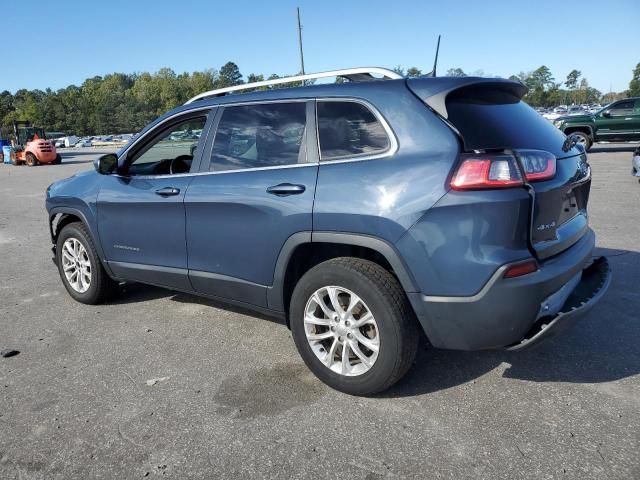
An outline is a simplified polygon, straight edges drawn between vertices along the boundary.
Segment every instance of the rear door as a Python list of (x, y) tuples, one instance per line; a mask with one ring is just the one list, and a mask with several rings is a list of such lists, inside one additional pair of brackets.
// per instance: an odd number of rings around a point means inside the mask
[(197, 292), (264, 307), (267, 303), (267, 288), (272, 285), (276, 262), (281, 249), (288, 238), (295, 233), (312, 230), (312, 212), (318, 167), (317, 160), (317, 146), (313, 143), (315, 127), (312, 101), (287, 101), (222, 107), (214, 124), (215, 135), (211, 134), (201, 166), (201, 173), (195, 176), (185, 197), (187, 242), (189, 274), (192, 285)]
[(564, 144), (567, 137), (520, 99), (525, 90), (514, 89), (510, 84), (496, 83), (492, 84), (469, 85), (450, 92), (446, 97), (446, 112), (449, 121), (458, 131), (462, 137), (465, 151), (506, 151), (520, 158), (521, 164), (530, 161), (537, 151), (549, 152), (556, 157), (556, 173), (552, 179), (530, 183), (532, 221), (529, 234), (530, 246), (538, 258), (543, 259), (561, 252), (577, 242), (588, 230), (587, 204), (590, 186), (590, 171), (585, 154), (577, 148)]

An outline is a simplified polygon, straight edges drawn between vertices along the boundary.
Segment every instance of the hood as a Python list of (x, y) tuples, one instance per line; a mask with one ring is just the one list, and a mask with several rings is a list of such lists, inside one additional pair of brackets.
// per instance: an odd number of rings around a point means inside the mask
[(92, 169), (80, 172), (72, 176), (64, 179), (59, 180), (51, 184), (47, 188), (47, 198), (75, 196), (86, 191), (87, 186), (93, 185), (95, 179), (99, 176), (96, 171)]

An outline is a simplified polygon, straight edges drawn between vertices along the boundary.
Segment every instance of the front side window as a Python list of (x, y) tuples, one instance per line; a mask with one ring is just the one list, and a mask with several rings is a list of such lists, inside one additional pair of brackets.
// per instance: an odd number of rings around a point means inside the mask
[(630, 100), (626, 101), (619, 102), (613, 105), (610, 109), (610, 113), (613, 115), (622, 115), (626, 113), (630, 113), (634, 107), (634, 100)]
[(206, 122), (206, 117), (202, 116), (181, 121), (173, 124), (165, 129), (133, 155), (133, 159), (127, 172), (132, 175), (149, 175), (185, 173), (190, 170), (195, 151)]
[(317, 106), (318, 128), (321, 157), (323, 161), (334, 160), (362, 155), (370, 155), (383, 153), (390, 148), (390, 140), (382, 124), (370, 110), (363, 104), (351, 101), (318, 101)]
[(210, 166), (210, 171), (219, 171), (292, 165), (306, 162), (306, 102), (292, 102), (290, 103), (275, 103), (225, 107), (216, 132)]

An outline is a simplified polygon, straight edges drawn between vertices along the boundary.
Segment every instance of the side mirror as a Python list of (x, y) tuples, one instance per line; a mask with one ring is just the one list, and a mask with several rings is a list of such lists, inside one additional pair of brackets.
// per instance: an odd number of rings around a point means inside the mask
[(108, 175), (114, 173), (117, 169), (118, 162), (118, 158), (116, 154), (111, 153), (103, 155), (97, 159), (93, 163), (95, 168), (98, 173), (104, 175)]
[(611, 113), (610, 110), (606, 110), (602, 112), (602, 116), (605, 117), (611, 117)]

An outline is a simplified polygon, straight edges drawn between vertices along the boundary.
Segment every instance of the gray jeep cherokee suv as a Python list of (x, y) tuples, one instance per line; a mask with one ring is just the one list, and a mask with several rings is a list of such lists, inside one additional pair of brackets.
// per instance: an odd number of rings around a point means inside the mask
[(595, 237), (588, 225), (587, 204), (592, 174), (584, 151), (520, 100), (526, 88), (513, 81), (481, 78), (403, 78), (385, 69), (350, 69), (306, 76), (302, 79), (333, 75), (350, 80), (346, 82), (225, 95), (245, 89), (271, 85), (267, 82), (207, 92), (160, 117), (117, 154), (103, 155), (92, 170), (55, 183), (48, 188), (46, 202), (55, 257), (63, 284), (74, 299), (90, 305), (107, 300), (121, 281), (141, 282), (218, 299), (285, 319), (304, 362), (321, 380), (336, 389), (353, 394), (371, 394), (386, 389), (403, 376), (414, 360), (421, 329), (434, 347), (465, 350), (523, 348), (571, 323), (603, 296), (611, 277), (606, 258), (592, 259)]

